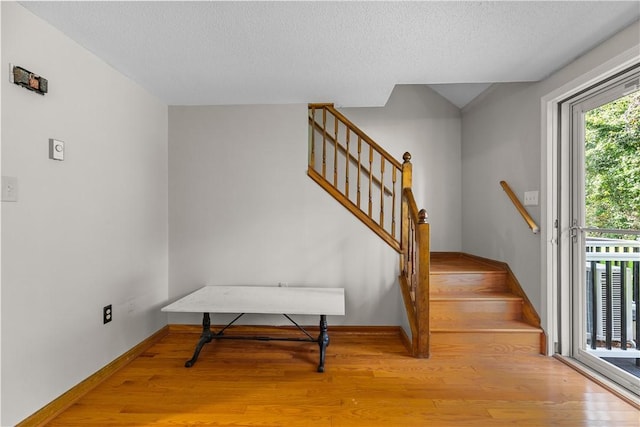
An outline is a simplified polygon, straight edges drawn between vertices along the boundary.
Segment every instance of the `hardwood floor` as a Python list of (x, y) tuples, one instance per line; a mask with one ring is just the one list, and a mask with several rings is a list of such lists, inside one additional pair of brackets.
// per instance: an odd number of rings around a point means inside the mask
[(535, 354), (498, 355), (434, 355), (429, 359), (416, 359), (408, 356), (399, 334), (391, 332), (383, 334), (364, 334), (330, 329), (331, 343), (328, 349), (325, 374), (316, 373), (318, 350), (314, 344), (285, 342), (221, 341), (205, 345), (197, 363), (189, 370), (182, 365), (191, 355), (198, 335), (174, 328), (169, 334), (127, 366), (105, 381), (52, 421), (49, 426), (294, 426), (457, 426), (594, 426), (639, 427), (639, 411), (555, 359)]

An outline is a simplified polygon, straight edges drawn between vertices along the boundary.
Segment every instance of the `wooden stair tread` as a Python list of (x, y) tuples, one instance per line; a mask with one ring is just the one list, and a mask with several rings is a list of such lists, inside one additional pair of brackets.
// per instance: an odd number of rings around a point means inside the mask
[(511, 293), (497, 292), (446, 292), (441, 293), (431, 293), (430, 297), (430, 301), (490, 301), (497, 300), (501, 301), (508, 300), (522, 300), (522, 298)]
[(474, 258), (458, 253), (445, 253), (431, 252), (430, 271), (431, 274), (464, 273), (488, 273), (505, 274), (505, 271), (493, 265), (486, 263)]
[(435, 320), (431, 321), (431, 333), (446, 332), (469, 333), (502, 333), (513, 332), (536, 333), (540, 333), (541, 329), (518, 320), (503, 320), (481, 319), (470, 319), (466, 320), (444, 321)]
[(459, 265), (461, 266), (445, 264), (440, 265), (431, 263), (430, 266), (430, 274), (434, 275), (441, 274), (450, 274), (455, 273), (459, 274), (472, 273), (497, 274), (504, 275), (505, 271), (497, 269), (494, 267), (478, 265)]

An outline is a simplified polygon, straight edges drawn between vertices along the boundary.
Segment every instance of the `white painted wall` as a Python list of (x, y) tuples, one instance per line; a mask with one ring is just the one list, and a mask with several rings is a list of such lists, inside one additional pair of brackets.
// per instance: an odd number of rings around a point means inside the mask
[[(77, 44), (14, 2), (2, 2), (1, 100), (2, 104), (2, 174), (18, 177), (19, 202), (2, 202), (2, 426), (13, 425), (36, 411), (164, 326), (167, 320), (158, 310), (166, 300), (168, 289), (167, 172), (167, 107)], [(49, 93), (44, 97), (9, 83), (9, 61), (41, 74), (49, 80)], [(57, 138), (66, 142), (66, 161), (59, 162), (48, 159), (48, 138)], [(102, 306), (113, 304), (114, 320), (105, 326), (102, 322)]]
[[(543, 264), (541, 255), (546, 245), (542, 238), (553, 219), (542, 215), (548, 203), (545, 185), (549, 173), (541, 160), (547, 154), (542, 152), (541, 101), (542, 97), (606, 62), (617, 55), (638, 45), (640, 38), (640, 26), (637, 22), (609, 40), (541, 82), (529, 83), (497, 84), (463, 110), (462, 121), (462, 186), (463, 214), (462, 219), (463, 251), (507, 262), (512, 269), (543, 320), (543, 328), (548, 329), (546, 323), (548, 304), (544, 271), (547, 266)], [(525, 191), (540, 190), (540, 206), (526, 208), (543, 229), (537, 236), (532, 234), (499, 185), (499, 180), (506, 180), (522, 201)]]

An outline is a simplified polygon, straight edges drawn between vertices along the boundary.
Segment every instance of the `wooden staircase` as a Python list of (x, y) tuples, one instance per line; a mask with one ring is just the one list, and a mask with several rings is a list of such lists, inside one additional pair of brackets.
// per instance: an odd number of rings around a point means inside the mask
[(398, 161), (330, 104), (309, 104), (309, 143), (308, 176), (312, 179), (399, 253), (399, 281), (411, 333), (409, 351), (413, 356), (424, 358), (432, 354), (449, 354), (469, 351), (476, 354), (521, 353), (544, 353), (544, 338), (539, 317), (507, 265), (502, 263), (464, 254), (430, 252), (430, 227), (426, 210), (418, 208), (412, 189), (412, 167), (410, 153), (404, 153), (402, 164)]
[(533, 354), (544, 353), (544, 333), (540, 326), (540, 320), (506, 264), (465, 254), (453, 253), (431, 252), (430, 288), (430, 346), (431, 354), (459, 354), (463, 353), (488, 354), (522, 353)]

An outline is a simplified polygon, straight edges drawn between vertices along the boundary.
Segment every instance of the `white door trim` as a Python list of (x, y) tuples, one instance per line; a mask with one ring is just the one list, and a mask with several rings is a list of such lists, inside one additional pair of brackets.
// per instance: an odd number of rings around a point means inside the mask
[[(566, 214), (568, 206), (559, 206), (558, 193), (559, 185), (567, 185), (568, 171), (563, 171), (562, 176), (558, 176), (556, 165), (560, 139), (558, 133), (559, 126), (558, 107), (561, 101), (598, 82), (640, 62), (640, 45), (636, 45), (597, 67), (545, 95), (541, 99), (541, 187), (542, 191), (541, 204), (541, 218), (543, 243), (541, 247), (542, 309), (542, 320), (547, 332), (547, 355), (557, 354), (568, 355), (570, 351), (569, 330), (560, 327), (567, 324), (571, 315), (571, 302), (567, 292), (560, 292), (559, 284), (568, 279), (568, 272), (558, 271), (558, 259), (569, 257), (568, 233), (567, 226), (563, 227), (562, 218), (558, 218), (559, 209)], [(558, 219), (558, 228), (554, 227)]]

